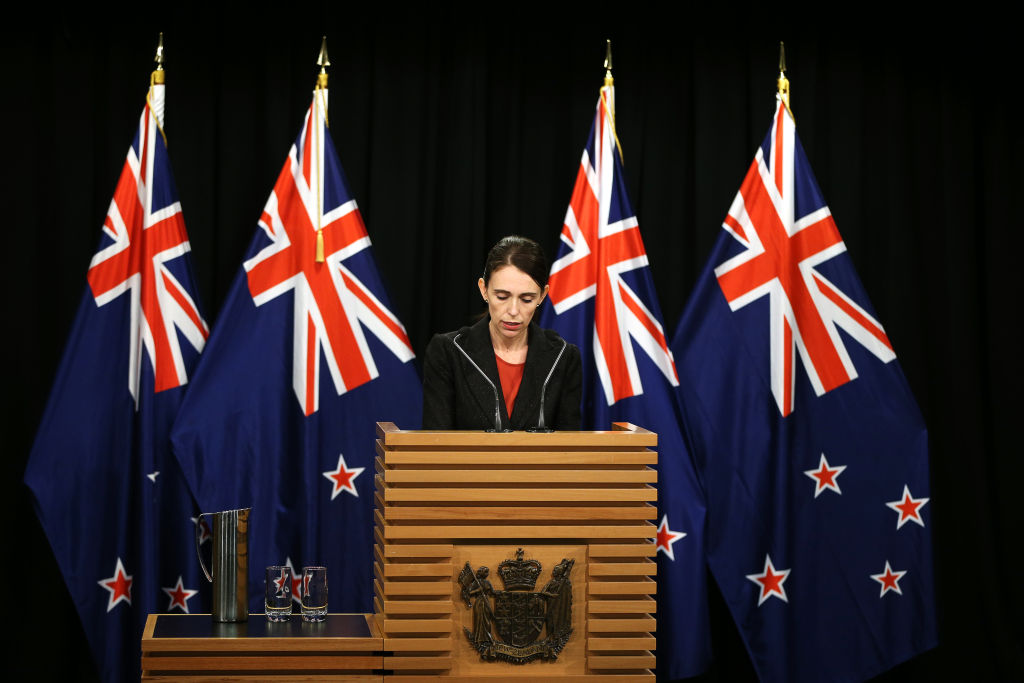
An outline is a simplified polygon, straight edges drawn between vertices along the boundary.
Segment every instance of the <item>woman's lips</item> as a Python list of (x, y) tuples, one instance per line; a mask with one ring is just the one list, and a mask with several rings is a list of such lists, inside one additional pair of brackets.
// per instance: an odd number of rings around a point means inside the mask
[(513, 323), (511, 322), (502, 321), (501, 324), (505, 329), (510, 330), (517, 330), (521, 327), (521, 323), (517, 322)]

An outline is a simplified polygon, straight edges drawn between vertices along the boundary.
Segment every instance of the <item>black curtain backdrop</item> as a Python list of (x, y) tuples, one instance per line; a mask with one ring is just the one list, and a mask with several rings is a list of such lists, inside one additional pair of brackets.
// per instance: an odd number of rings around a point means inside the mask
[[(148, 84), (157, 31), (165, 31), (167, 63), (167, 135), (206, 318), (213, 323), (309, 101), (321, 33), (330, 39), (331, 133), (369, 230), (383, 279), (419, 354), (432, 333), (458, 327), (479, 310), (475, 284), (488, 246), (512, 232), (536, 238), (553, 254), (603, 76), (604, 38), (614, 40), (618, 127), (629, 193), (638, 216), (668, 331), (674, 328), (773, 111), (778, 40), (785, 40), (797, 127), (815, 174), (925, 416), (932, 446), (929, 522), (934, 535), (940, 647), (881, 677), (889, 681), (1024, 679), (1021, 569), (1014, 548), (1021, 534), (1019, 417), (1022, 362), (1017, 335), (1022, 221), (1016, 212), (1024, 184), (1018, 91), (1021, 61), (995, 15), (897, 21), (885, 9), (834, 8), (801, 18), (722, 10), (716, 17), (627, 6), (614, 11), (580, 6), (482, 18), (480, 9), (320, 8), (279, 8), (283, 19), (242, 20), (258, 11), (210, 6), (191, 10), (131, 11), (100, 19), (84, 9), (49, 8), (1, 30), (4, 114), (7, 325), (4, 422), (9, 574), (16, 666), (36, 680), (95, 679), (84, 635), (21, 478)], [(713, 600), (714, 667), (702, 681), (754, 680), (747, 655), (720, 597)]]

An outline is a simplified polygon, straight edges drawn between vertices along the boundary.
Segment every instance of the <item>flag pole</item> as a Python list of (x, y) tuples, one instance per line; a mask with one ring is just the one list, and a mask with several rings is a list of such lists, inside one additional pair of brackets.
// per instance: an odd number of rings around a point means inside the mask
[[(326, 69), (330, 64), (327, 47), (326, 36), (322, 36), (322, 42), (319, 54), (317, 60), (317, 65), (321, 67), (317, 78), (316, 91), (322, 95), (322, 91), (326, 91), (328, 84), (328, 75)], [(329, 127), (329, 120), (327, 114), (326, 102), (322, 100), (322, 106), (325, 120), (325, 124)]]
[[(327, 48), (326, 35), (324, 35), (317, 60), (317, 64), (320, 68), (314, 91), (314, 120), (315, 126), (311, 132), (315, 136), (319, 128), (316, 108), (318, 104), (324, 116), (325, 126), (329, 128), (329, 122), (327, 110), (326, 93), (328, 85), (328, 75), (326, 69), (330, 64)], [(324, 263), (324, 245), (321, 221), (322, 217), (322, 192), (321, 161), (320, 146), (314, 137), (314, 148), (316, 149), (317, 169), (317, 229), (315, 263)]]
[(601, 100), (609, 119), (611, 129), (615, 144), (620, 156), (620, 162), (623, 162), (622, 148), (618, 138), (615, 124), (614, 101), (614, 79), (612, 73), (612, 52), (610, 39), (606, 39), (606, 54), (604, 62), (605, 73), (604, 84), (601, 90)]
[(155, 54), (154, 61), (157, 65), (155, 69), (151, 72), (150, 87), (147, 92), (146, 99), (147, 108), (152, 116), (164, 141), (165, 147), (167, 147), (168, 142), (159, 117), (152, 107), (151, 95), (153, 87), (157, 85), (164, 85), (165, 81), (165, 72), (163, 67), (165, 59), (164, 56), (163, 33), (159, 31), (158, 43)]
[(795, 124), (795, 117), (790, 107), (790, 88), (789, 81), (785, 74), (786, 70), (785, 51), (784, 42), (780, 41), (779, 58), (779, 75), (777, 81), (777, 98), (782, 102)]

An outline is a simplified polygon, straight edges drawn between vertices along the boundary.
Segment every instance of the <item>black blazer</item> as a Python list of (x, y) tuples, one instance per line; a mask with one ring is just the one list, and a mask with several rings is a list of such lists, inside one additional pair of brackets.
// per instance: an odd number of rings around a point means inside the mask
[[(469, 430), (492, 429), (495, 425), (495, 389), (497, 389), (501, 428), (520, 430), (537, 426), (540, 414), (540, 392), (550, 372), (544, 396), (545, 426), (560, 430), (579, 430), (581, 422), (580, 406), (582, 386), (580, 351), (575, 345), (566, 344), (555, 331), (541, 329), (532, 322), (528, 329), (528, 349), (523, 376), (511, 416), (507, 414), (486, 316), (474, 325), (433, 337), (427, 347), (424, 360), (423, 411), (423, 428), (440, 430), (463, 429)], [(493, 383), (493, 388), (480, 371)]]

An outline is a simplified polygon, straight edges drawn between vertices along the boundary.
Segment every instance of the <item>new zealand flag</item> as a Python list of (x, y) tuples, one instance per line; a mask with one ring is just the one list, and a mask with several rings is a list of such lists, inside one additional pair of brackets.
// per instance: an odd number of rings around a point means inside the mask
[(667, 343), (646, 253), (626, 192), (613, 120), (615, 90), (607, 84), (601, 92), (561, 234), (561, 245), (549, 281), (551, 306), (543, 308), (540, 325), (553, 329), (581, 349), (583, 361), (583, 428), (609, 430), (613, 421), (627, 421), (657, 433), (659, 464), (657, 530), (658, 583), (657, 660), (660, 675), (675, 678), (697, 675), (706, 668), (710, 655), (707, 616), (703, 496), (684, 440), (673, 387), (679, 383), (673, 357)]
[(99, 248), (89, 267), (88, 281), (26, 469), (25, 480), (32, 492), (39, 517), (80, 616), (103, 680), (117, 681), (139, 678), (141, 630), (149, 612), (201, 612), (194, 535), (195, 508), (170, 444), (170, 431), (209, 331), (199, 312), (189, 254), (190, 248), (163, 137), (164, 85), (152, 85), (104, 223)]
[(372, 612), (373, 465), (376, 421), (390, 421), (405, 429), (420, 427), (421, 390), (409, 338), (388, 303), (359, 210), (349, 191), (326, 124), (327, 89), (317, 89), (299, 134), (260, 217), (256, 233), (226, 301), (173, 432), (174, 450), (204, 513), (252, 506), (249, 531), (251, 612), (263, 612), (261, 569), (270, 564), (290, 564), (297, 575), (303, 565), (325, 565), (328, 571), (330, 611)]
[(771, 126), (724, 221), (723, 230), (681, 320), (672, 346), (680, 373), (679, 391), (696, 463), (706, 489), (708, 509), (707, 542), (709, 562), (761, 678), (768, 681), (854, 681), (875, 675), (936, 644), (931, 554), (927, 431), (889, 340), (871, 307), (809, 166), (788, 110), (780, 100)]

